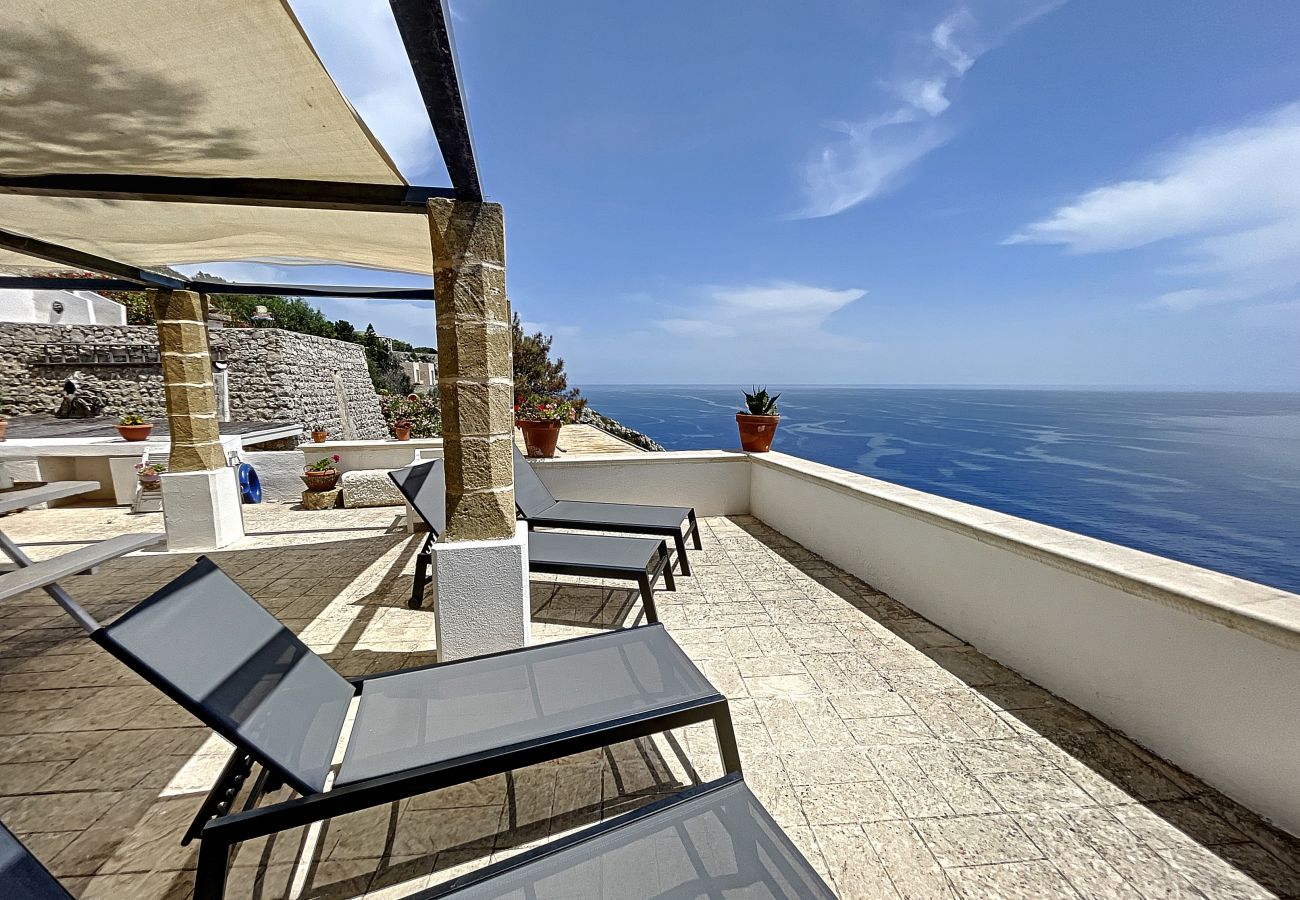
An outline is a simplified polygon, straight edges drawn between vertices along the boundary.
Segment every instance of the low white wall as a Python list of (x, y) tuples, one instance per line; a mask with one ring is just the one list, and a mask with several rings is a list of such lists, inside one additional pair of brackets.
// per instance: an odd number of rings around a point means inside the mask
[(1300, 833), (1300, 596), (781, 454), (752, 457), (751, 513), (792, 539), (861, 578), (1011, 668), (1088, 711), (1294, 833)]
[(638, 452), (592, 455), (577, 459), (533, 460), (532, 466), (557, 499), (566, 499), (695, 507), (699, 516), (748, 514), (750, 503), (750, 477), (748, 456), (738, 452), (716, 451), (664, 452)]
[(322, 458), (336, 454), (340, 456), (340, 461), (335, 467), (340, 473), (361, 470), (381, 470), (388, 471), (410, 465), (422, 450), (424, 458), (441, 457), (442, 438), (429, 438), (404, 441), (389, 440), (328, 441), (321, 443), (305, 443), (299, 446), (304, 464), (313, 463)]

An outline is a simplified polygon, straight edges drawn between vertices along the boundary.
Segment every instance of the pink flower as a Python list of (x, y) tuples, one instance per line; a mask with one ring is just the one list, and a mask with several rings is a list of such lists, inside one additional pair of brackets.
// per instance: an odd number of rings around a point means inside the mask
[(341, 458), (338, 454), (333, 454), (332, 457), (333, 462), (339, 462)]

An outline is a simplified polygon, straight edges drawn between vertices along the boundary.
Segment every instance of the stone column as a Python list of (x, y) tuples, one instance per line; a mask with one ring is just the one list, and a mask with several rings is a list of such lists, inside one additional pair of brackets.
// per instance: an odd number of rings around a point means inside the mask
[(447, 526), (433, 550), (433, 588), (437, 595), (439, 651), (443, 659), (521, 647), (530, 639), (526, 531), (516, 520), (513, 484), (513, 375), (509, 303), (505, 283), (505, 244), (503, 211), (498, 204), (435, 199), (427, 203), (434, 259), (435, 306), (439, 357), (438, 386), (442, 414), (447, 493)]
[(243, 536), (242, 508), (234, 470), (227, 466), (220, 435), (203, 298), (195, 292), (160, 290), (151, 292), (159, 340), (171, 447), (168, 471), (162, 478), (165, 526), (170, 550), (208, 550), (222, 547)]

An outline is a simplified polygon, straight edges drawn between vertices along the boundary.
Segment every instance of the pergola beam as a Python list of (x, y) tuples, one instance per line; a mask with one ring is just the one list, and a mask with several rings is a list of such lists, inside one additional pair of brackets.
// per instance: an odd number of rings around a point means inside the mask
[[(225, 294), (312, 297), (339, 297), (415, 301), (434, 301), (433, 288), (411, 288), (326, 285), (258, 284), (215, 282), (203, 280), (185, 281), (184, 289), (206, 294)], [(0, 276), (0, 289), (120, 291), (136, 291), (142, 288), (140, 283), (114, 278), (61, 278), (53, 276)]]
[(469, 123), (465, 108), (446, 0), (390, 0), (390, 5), (404, 44), (450, 179), (456, 191), (456, 199), (479, 202), (483, 200)]
[(452, 188), (368, 183), (319, 181), (301, 179), (217, 178), (115, 174), (81, 174), (0, 175), (0, 194), (88, 199), (112, 201), (143, 201), (372, 212), (425, 214), (429, 198), (453, 198), (458, 192)]
[(96, 255), (13, 232), (0, 229), (0, 247), (27, 256), (98, 273), (132, 283), (137, 290), (142, 286), (180, 289), (185, 286), (185, 280)]

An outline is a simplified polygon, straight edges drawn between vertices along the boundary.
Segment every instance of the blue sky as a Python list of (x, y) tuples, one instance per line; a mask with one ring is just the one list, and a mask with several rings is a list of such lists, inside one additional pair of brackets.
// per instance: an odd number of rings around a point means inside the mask
[[(1300, 388), (1300, 4), (1287, 0), (1230, 3), (973, 0), (963, 3), (828, 0), (802, 4), (720, 0), (647, 4), (454, 0), (456, 36), (484, 187), (507, 210), (509, 294), (523, 318), (552, 332), (575, 382), (1067, 384)], [(446, 183), (384, 1), (292, 0), (328, 68), (413, 182)], [(329, 300), (324, 311), (417, 343), (433, 343), (432, 305)], [(412, 278), (316, 268), (296, 272), (249, 265), (224, 267), (234, 277), (411, 284)]]

